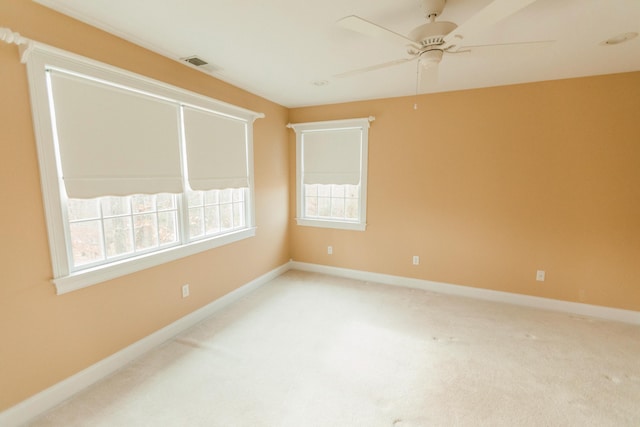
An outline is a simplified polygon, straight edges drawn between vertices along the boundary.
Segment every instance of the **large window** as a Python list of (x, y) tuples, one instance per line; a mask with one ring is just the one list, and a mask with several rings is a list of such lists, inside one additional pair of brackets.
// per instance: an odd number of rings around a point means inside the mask
[(62, 293), (255, 235), (253, 203), (252, 126), (254, 120), (262, 115), (46, 46), (35, 43), (29, 47), (26, 54), (54, 274), (57, 293)]
[(298, 225), (358, 230), (365, 230), (366, 224), (367, 160), (369, 123), (373, 118), (295, 124), (289, 126), (296, 131), (297, 181), (297, 221)]

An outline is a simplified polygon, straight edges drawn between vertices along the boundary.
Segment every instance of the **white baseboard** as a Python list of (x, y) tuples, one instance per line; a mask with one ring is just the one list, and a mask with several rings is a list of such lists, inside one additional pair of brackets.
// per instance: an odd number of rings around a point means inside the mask
[(563, 312), (621, 322), (640, 325), (640, 312), (573, 302), (552, 299), (465, 286), (436, 282), (425, 280), (328, 266), (291, 261), (289, 268), (304, 271), (321, 273), (359, 280), (413, 288), (447, 294), (524, 306), (546, 310)]
[(15, 427), (23, 424), (61, 403), (75, 394), (111, 374), (156, 347), (160, 345), (226, 307), (273, 279), (290, 269), (289, 262), (255, 279), (230, 293), (191, 313), (129, 346), (70, 377), (0, 413), (0, 426), (9, 427)]
[(542, 309), (569, 313), (640, 325), (640, 312), (551, 299), (424, 280), (294, 261), (290, 261), (248, 283), (204, 307), (189, 314), (167, 326), (72, 376), (0, 413), (0, 427), (16, 427), (25, 423), (61, 403), (70, 397), (125, 366), (132, 361), (231, 304), (273, 279), (291, 269), (313, 272), (389, 285), (408, 287), (447, 294), (519, 305)]

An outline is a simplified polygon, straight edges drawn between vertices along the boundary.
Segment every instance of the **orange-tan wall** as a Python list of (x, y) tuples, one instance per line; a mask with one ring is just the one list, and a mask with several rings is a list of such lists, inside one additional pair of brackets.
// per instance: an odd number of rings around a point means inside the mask
[[(296, 260), (640, 311), (640, 83), (640, 73), (634, 73), (421, 96), (414, 112), (412, 97), (289, 110), (25, 0), (1, 0), (0, 24), (24, 36), (265, 114), (255, 125), (256, 237), (61, 296), (55, 296), (50, 262), (25, 68), (18, 60), (17, 47), (0, 42), (0, 185), (3, 205), (0, 211), (0, 412), (136, 341), (292, 258)], [(297, 227), (295, 223), (295, 138), (285, 123), (360, 117), (376, 115), (370, 131), (369, 163), (368, 230), (359, 232)], [(192, 297), (180, 299), (180, 285), (190, 283)], [(546, 269), (547, 281), (535, 282), (535, 269)], [(421, 256), (421, 266), (411, 266), (412, 254)], [(335, 248), (332, 256), (325, 254), (328, 244)]]
[[(640, 72), (420, 96), (417, 110), (413, 110), (414, 97), (291, 109), (291, 123), (375, 116), (369, 132), (368, 226), (365, 232), (292, 226), (292, 256), (294, 260), (483, 288), (640, 311)], [(290, 131), (291, 219), (295, 218), (295, 134)], [(536, 269), (546, 270), (546, 282), (536, 282)], [(420, 266), (412, 266), (412, 255), (420, 255)], [(333, 245), (333, 255), (327, 255), (327, 245)]]
[[(257, 236), (249, 239), (61, 296), (56, 296), (54, 287), (49, 281), (52, 276), (25, 67), (19, 60), (17, 47), (0, 42), (0, 255), (0, 412), (5, 409), (83, 369), (259, 276), (287, 262), (289, 258), (288, 218), (289, 188), (287, 132), (287, 109), (191, 69), (25, 0), (1, 0), (0, 5), (0, 27), (7, 27), (27, 37), (265, 114), (267, 118), (256, 120), (254, 142)], [(190, 283), (191, 297), (181, 299), (180, 285)]]

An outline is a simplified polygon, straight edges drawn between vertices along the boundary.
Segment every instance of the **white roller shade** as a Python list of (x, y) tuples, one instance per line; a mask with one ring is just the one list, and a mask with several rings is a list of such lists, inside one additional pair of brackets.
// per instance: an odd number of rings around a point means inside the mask
[(303, 175), (305, 184), (348, 184), (357, 185), (360, 181), (361, 155), (362, 129), (358, 128), (353, 129), (326, 130), (303, 132), (302, 136), (303, 152)]
[(179, 105), (150, 96), (59, 71), (53, 69), (50, 73), (50, 78), (63, 179), (67, 194), (71, 198), (90, 198), (111, 195), (125, 195), (141, 193), (179, 193), (183, 190), (180, 164)]
[(187, 157), (188, 180), (191, 188), (195, 190), (203, 190), (248, 187), (249, 183), (247, 161), (247, 121), (233, 118), (194, 108), (184, 107), (184, 126)]

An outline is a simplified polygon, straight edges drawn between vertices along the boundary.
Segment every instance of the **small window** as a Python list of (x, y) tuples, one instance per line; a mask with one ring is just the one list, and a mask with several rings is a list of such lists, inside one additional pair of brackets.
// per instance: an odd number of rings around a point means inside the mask
[(296, 132), (297, 180), (297, 225), (360, 230), (365, 230), (366, 224), (367, 160), (369, 122), (374, 118), (365, 118), (324, 122), (307, 123), (290, 125)]

